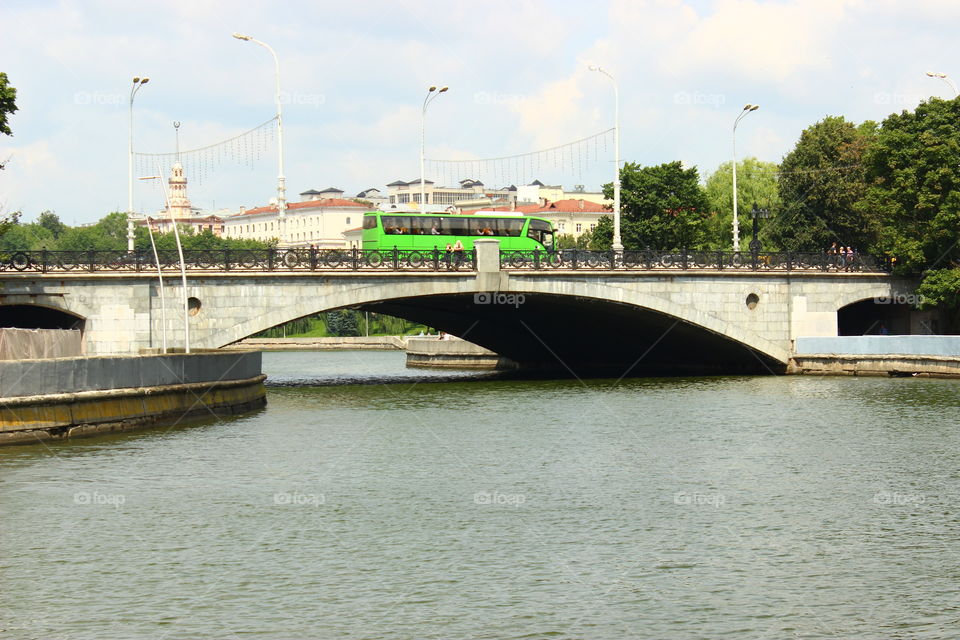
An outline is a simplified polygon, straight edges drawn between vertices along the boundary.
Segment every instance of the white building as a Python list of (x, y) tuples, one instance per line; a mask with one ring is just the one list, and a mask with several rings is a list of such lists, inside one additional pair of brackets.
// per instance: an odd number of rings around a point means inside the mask
[[(350, 247), (344, 232), (361, 224), (363, 213), (368, 210), (366, 206), (357, 202), (340, 198), (319, 198), (288, 204), (283, 223), (279, 220), (277, 206), (273, 205), (246, 210), (242, 208), (240, 212), (224, 219), (224, 236), (230, 238), (241, 238), (265, 241), (276, 239), (280, 246), (314, 247), (320, 249)], [(311, 192), (304, 192), (312, 196)]]
[(602, 192), (596, 192), (586, 191), (583, 185), (576, 185), (572, 191), (565, 190), (561, 185), (545, 185), (537, 179), (530, 184), (517, 187), (517, 203), (522, 204), (542, 204), (546, 202), (557, 202), (567, 200), (583, 200), (603, 205), (612, 206), (612, 200), (605, 198)]
[[(516, 201), (516, 187), (511, 186), (498, 189), (490, 189), (478, 180), (467, 179), (460, 181), (459, 187), (437, 187), (433, 181), (424, 180), (423, 185), (424, 197), (426, 202), (425, 211), (443, 211), (462, 202), (508, 203)], [(420, 178), (409, 182), (398, 180), (388, 184), (388, 201), (384, 206), (389, 209), (420, 210)]]

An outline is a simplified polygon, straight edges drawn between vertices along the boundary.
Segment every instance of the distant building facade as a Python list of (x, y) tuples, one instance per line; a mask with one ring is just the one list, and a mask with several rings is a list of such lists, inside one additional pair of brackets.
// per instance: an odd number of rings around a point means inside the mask
[(173, 164), (167, 188), (167, 207), (159, 212), (157, 216), (149, 216), (136, 222), (141, 226), (149, 225), (150, 229), (156, 233), (164, 233), (173, 232), (175, 225), (192, 228), (197, 234), (208, 230), (217, 236), (223, 235), (224, 227), (224, 217), (219, 214), (228, 212), (204, 212), (193, 207), (187, 194), (187, 181), (182, 164), (178, 161)]
[[(277, 240), (280, 246), (313, 247), (320, 249), (337, 248), (348, 248), (345, 232), (361, 224), (363, 213), (368, 210), (366, 206), (357, 202), (340, 198), (313, 198), (300, 202), (288, 203), (283, 224), (279, 219), (277, 206), (273, 205), (246, 210), (242, 208), (239, 212), (224, 219), (224, 236), (228, 238), (240, 238), (264, 241)], [(303, 194), (315, 195), (308, 191)]]
[(572, 199), (577, 200), (581, 199), (598, 204), (612, 206), (612, 200), (605, 198), (602, 192), (586, 191), (582, 185), (576, 185), (572, 191), (565, 190), (561, 185), (546, 185), (536, 179), (530, 184), (517, 187), (517, 204), (542, 204), (546, 202), (557, 202)]
[[(512, 186), (495, 189), (489, 189), (479, 180), (467, 179), (460, 182), (458, 187), (437, 187), (433, 181), (424, 180), (423, 187), (426, 211), (443, 211), (451, 207), (460, 207), (465, 203), (476, 203), (480, 206), (494, 204), (508, 204), (516, 202), (516, 187)], [(385, 208), (415, 211), (420, 209), (420, 179), (407, 182), (399, 180), (387, 184), (388, 194)]]

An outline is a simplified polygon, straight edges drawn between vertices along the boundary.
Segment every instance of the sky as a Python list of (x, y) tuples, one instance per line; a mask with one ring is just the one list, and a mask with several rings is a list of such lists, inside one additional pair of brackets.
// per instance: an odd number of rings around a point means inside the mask
[[(173, 122), (179, 122), (181, 149), (208, 146), (246, 131), (276, 115), (274, 61), (266, 48), (230, 37), (244, 32), (272, 46), (279, 56), (288, 201), (297, 201), (305, 190), (337, 187), (352, 197), (362, 190), (419, 177), (420, 110), (429, 85), (450, 86), (427, 110), (425, 152), (428, 158), (473, 159), (520, 154), (557, 146), (609, 129), (614, 123), (614, 84), (589, 66), (605, 67), (618, 82), (622, 160), (650, 165), (679, 160), (707, 176), (732, 155), (732, 124), (746, 103), (761, 105), (737, 126), (737, 154), (777, 163), (795, 144), (803, 129), (831, 114), (857, 122), (882, 119), (934, 96), (953, 97), (952, 88), (924, 72), (946, 72), (960, 82), (960, 2), (951, 0), (613, 0), (607, 2), (546, 0), (298, 2), (183, 0), (148, 1), (100, 0), (49, 2), (0, 0), (0, 66), (16, 89), (18, 110), (9, 120), (14, 136), (0, 136), (0, 213), (22, 210), (25, 221), (51, 209), (67, 224), (85, 224), (127, 207), (128, 179), (129, 93), (133, 76), (149, 76), (134, 101), (134, 147), (140, 153), (169, 153), (175, 148)], [(262, 206), (276, 195), (277, 142), (266, 140), (264, 153), (250, 165), (225, 162), (188, 188), (193, 205), (205, 209)], [(576, 166), (543, 167), (541, 182), (597, 190), (613, 176), (612, 143)], [(151, 213), (163, 207), (160, 181), (134, 181), (134, 209)], [(530, 178), (528, 171), (507, 172), (496, 187)], [(425, 176), (444, 185), (443, 174)]]

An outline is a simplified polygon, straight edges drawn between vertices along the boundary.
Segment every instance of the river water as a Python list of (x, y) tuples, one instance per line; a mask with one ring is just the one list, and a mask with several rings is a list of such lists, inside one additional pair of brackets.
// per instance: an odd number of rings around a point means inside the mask
[(924, 379), (753, 377), (592, 380), (513, 380), (404, 369), (404, 354), (396, 352), (265, 353), (264, 370), (272, 376), (266, 409), (250, 415), (51, 445), (0, 448), (0, 638), (180, 639), (197, 638), (960, 638), (960, 439), (958, 382)]

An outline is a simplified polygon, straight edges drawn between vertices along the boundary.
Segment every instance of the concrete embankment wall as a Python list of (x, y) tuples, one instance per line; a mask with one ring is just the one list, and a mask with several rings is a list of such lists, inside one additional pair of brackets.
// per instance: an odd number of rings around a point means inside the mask
[(513, 361), (485, 348), (464, 340), (456, 338), (441, 341), (435, 337), (431, 338), (410, 337), (407, 341), (407, 359), (406, 363), (408, 367), (473, 369), (515, 369), (518, 365)]
[(0, 328), (0, 360), (76, 357), (83, 355), (83, 338), (80, 330), (58, 329), (40, 329)]
[(0, 361), (0, 444), (23, 443), (113, 431), (122, 431), (157, 423), (193, 417), (239, 413), (263, 406), (266, 401), (261, 370), (261, 352), (212, 352), (140, 356), (94, 357)]
[(304, 337), (282, 338), (248, 338), (222, 348), (227, 350), (240, 349), (279, 350), (350, 350), (359, 349), (382, 350), (405, 350), (406, 338), (402, 336), (360, 336), (358, 337)]
[(851, 336), (829, 337), (800, 337), (796, 339), (795, 352), (789, 363), (788, 373), (819, 375), (848, 375), (871, 376), (923, 375), (947, 377), (960, 376), (960, 336), (924, 335), (907, 335), (903, 336)]

